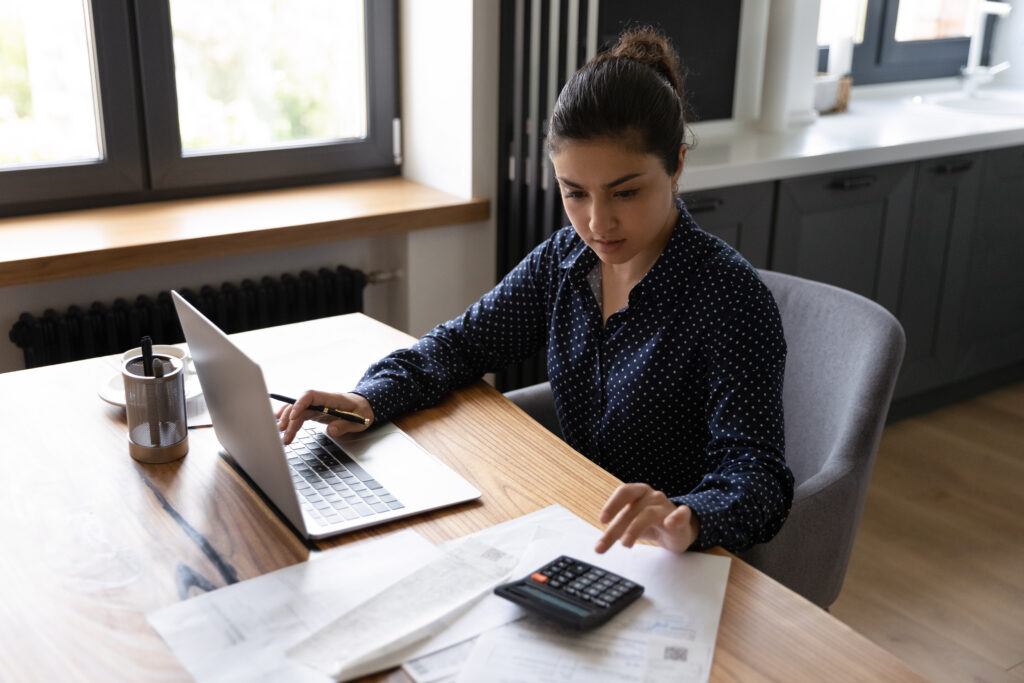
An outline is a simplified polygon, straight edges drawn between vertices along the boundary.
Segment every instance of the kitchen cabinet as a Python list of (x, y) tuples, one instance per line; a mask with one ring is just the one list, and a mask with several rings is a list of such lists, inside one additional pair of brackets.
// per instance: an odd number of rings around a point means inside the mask
[(955, 379), (962, 379), (1024, 361), (1024, 146), (988, 151), (982, 156), (979, 198), (968, 245), (964, 254), (963, 312), (960, 322)]
[(771, 265), (771, 269), (835, 285), (873, 299), (895, 312), (898, 306), (901, 278), (915, 174), (915, 163), (892, 165), (783, 180), (779, 182)]
[(689, 212), (702, 229), (721, 238), (739, 251), (754, 267), (767, 268), (769, 261), (769, 253), (775, 186), (773, 181), (683, 194), (682, 197)]
[(771, 269), (833, 284), (873, 299), (893, 312), (904, 327), (908, 343), (895, 397), (906, 398), (1024, 362), (1024, 147), (1016, 147), (779, 181), (770, 264)]
[(965, 289), (971, 245), (978, 228), (976, 217), (983, 155), (978, 153), (918, 162), (899, 303), (894, 312), (903, 325), (907, 341), (906, 351), (896, 392), (898, 398), (944, 385), (953, 379), (958, 358), (963, 315), (965, 311)]

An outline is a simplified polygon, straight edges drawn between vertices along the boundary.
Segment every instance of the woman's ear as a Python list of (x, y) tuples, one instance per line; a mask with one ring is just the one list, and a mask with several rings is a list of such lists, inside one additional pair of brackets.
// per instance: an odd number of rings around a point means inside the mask
[(682, 172), (687, 146), (684, 144), (680, 146), (678, 160), (677, 169), (672, 178), (672, 187), (674, 192), (677, 191), (678, 182)]

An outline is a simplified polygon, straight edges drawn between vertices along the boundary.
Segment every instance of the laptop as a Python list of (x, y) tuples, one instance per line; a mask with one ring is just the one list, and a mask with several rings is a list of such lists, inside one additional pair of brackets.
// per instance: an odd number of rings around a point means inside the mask
[(291, 523), (300, 534), (310, 539), (319, 539), (479, 498), (480, 492), (391, 423), (336, 440), (327, 436), (321, 423), (309, 422), (288, 447), (282, 442), (261, 367), (238, 348), (227, 335), (176, 292), (171, 292), (219, 443), (234, 462)]

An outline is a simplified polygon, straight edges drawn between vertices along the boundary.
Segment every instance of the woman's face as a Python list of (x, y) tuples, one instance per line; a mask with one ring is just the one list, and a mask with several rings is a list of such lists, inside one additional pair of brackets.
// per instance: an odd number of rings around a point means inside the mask
[(600, 138), (592, 140), (570, 140), (563, 143), (551, 157), (562, 194), (565, 209), (576, 232), (604, 263), (614, 266), (624, 265), (646, 271), (657, 259), (671, 235), (677, 216), (674, 200), (675, 187), (681, 170), (685, 148), (681, 148), (679, 168), (674, 175), (669, 175), (656, 155), (634, 151), (623, 140)]

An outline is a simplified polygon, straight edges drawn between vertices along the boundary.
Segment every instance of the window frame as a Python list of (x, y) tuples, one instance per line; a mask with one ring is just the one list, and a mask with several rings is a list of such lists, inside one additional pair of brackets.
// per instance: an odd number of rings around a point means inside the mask
[(177, 119), (177, 101), (170, 27), (170, 0), (90, 0), (104, 159), (99, 160), (0, 170), (0, 217), (240, 191), (399, 175), (400, 167), (394, 153), (394, 120), (399, 117), (397, 50), (398, 33), (397, 0), (364, 0), (368, 110), (366, 139), (219, 154), (182, 156)]
[(299, 145), (271, 149), (183, 156), (178, 123), (178, 110), (171, 36), (170, 0), (135, 0), (143, 101), (145, 114), (150, 178), (153, 189), (175, 189), (216, 185), (230, 178), (231, 183), (259, 182), (310, 177), (328, 177), (337, 180), (390, 174), (395, 167), (392, 120), (397, 114), (397, 99), (394, 76), (396, 62), (395, 55), (396, 20), (394, 1), (363, 0), (366, 30), (368, 110), (366, 138), (361, 140)]
[[(894, 38), (900, 0), (867, 0), (864, 37), (863, 43), (854, 45), (851, 72), (853, 85), (861, 85), (925, 79), (955, 77), (961, 75), (961, 69), (966, 63), (970, 42), (970, 38), (953, 38), (899, 42)], [(986, 25), (981, 58), (983, 64), (988, 64), (995, 17), (989, 17)], [(827, 65), (828, 47), (819, 47), (818, 71), (825, 71)]]
[[(0, 171), (0, 207), (13, 204), (33, 206), (54, 200), (75, 200), (95, 195), (139, 192), (145, 188), (145, 175), (142, 161), (138, 111), (132, 92), (135, 74), (130, 23), (127, 6), (102, 0), (91, 0), (89, 7), (94, 49), (99, 116), (97, 121), (103, 158), (95, 161), (62, 162)], [(107, 135), (105, 131), (118, 131), (118, 135)]]

